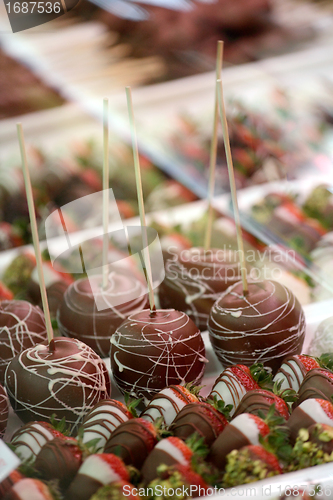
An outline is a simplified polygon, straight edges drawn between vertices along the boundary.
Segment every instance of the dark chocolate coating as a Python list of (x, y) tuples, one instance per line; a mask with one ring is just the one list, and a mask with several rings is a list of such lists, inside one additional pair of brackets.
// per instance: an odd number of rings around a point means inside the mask
[[(28, 478), (24, 478), (14, 484), (14, 485), (5, 496), (4, 500), (24, 500), (32, 498), (32, 488), (36, 488), (39, 494), (39, 498), (43, 498), (46, 500), (55, 500), (48, 487), (48, 486), (38, 479)], [(17, 484), (20, 484), (20, 495), (16, 490)]]
[(207, 403), (191, 403), (182, 408), (182, 409), (178, 414), (170, 427), (170, 431), (178, 438), (185, 440), (194, 433), (198, 433), (202, 437), (203, 437), (207, 446), (211, 446), (218, 436), (223, 430), (228, 423), (225, 417), (211, 405)]
[[(59, 329), (62, 335), (77, 338), (87, 344), (102, 357), (108, 357), (110, 350), (110, 338), (117, 328), (129, 315), (145, 308), (148, 304), (147, 295), (143, 294), (144, 286), (135, 276), (128, 277), (122, 274), (111, 273), (108, 283), (108, 288), (103, 292), (102, 285), (102, 275), (97, 275), (89, 279), (85, 278), (78, 280), (68, 287), (58, 311), (57, 318)], [(97, 292), (108, 307), (98, 311), (94, 296)], [(124, 303), (113, 305), (116, 296), (123, 296)]]
[(143, 484), (146, 486), (152, 481), (158, 477), (157, 468), (161, 465), (172, 466), (178, 463), (177, 460), (164, 450), (154, 448), (144, 462), (141, 472), (142, 476)]
[(233, 450), (242, 448), (244, 446), (250, 445), (252, 444), (248, 438), (241, 431), (235, 427), (234, 427), (231, 422), (217, 438), (214, 443), (213, 443), (208, 456), (208, 460), (216, 467), (221, 471), (224, 471), (226, 463), (226, 458), (229, 453)]
[(9, 404), (7, 395), (3, 387), (0, 384), (0, 438), (2, 438), (6, 430), (7, 425), (8, 417)]
[(111, 339), (111, 367), (115, 383), (123, 393), (127, 392), (136, 397), (143, 397), (149, 400), (161, 390), (167, 386), (190, 382), (198, 385), (203, 375), (206, 361), (204, 344), (200, 332), (194, 323), (186, 314), (172, 309), (168, 310), (158, 310), (151, 314), (148, 309), (132, 315), (120, 325)]
[(224, 367), (239, 363), (249, 366), (257, 362), (263, 363), (275, 372), (280, 366), (283, 359), (288, 355), (301, 353), (305, 332), (305, 318), (303, 310), (295, 296), (288, 288), (273, 280), (265, 280), (248, 284), (248, 294), (244, 298), (242, 283), (236, 283), (220, 296), (212, 308), (208, 324), (208, 328), (212, 345), (217, 356)]
[(0, 307), (0, 383), (3, 383), (5, 371), (8, 364), (15, 356), (24, 350), (46, 340), (47, 336), (45, 321), (43, 312), (38, 306), (34, 306), (27, 301), (15, 300), (10, 301), (2, 301)]
[(292, 412), (290, 417), (287, 422), (287, 426), (290, 430), (290, 439), (291, 443), (295, 442), (298, 435), (299, 430), (303, 428), (307, 429), (317, 421), (312, 418), (309, 414), (302, 410), (301, 408), (297, 407)]
[(83, 474), (79, 473), (75, 478), (71, 484), (65, 495), (64, 500), (88, 500), (104, 485), (99, 481), (90, 476)]
[(296, 402), (295, 406), (297, 406), (307, 399), (324, 399), (332, 402), (333, 390), (333, 374), (328, 370), (317, 368), (309, 371), (305, 377), (301, 385), (299, 392), (299, 396)]
[(111, 437), (106, 444), (104, 451), (106, 453), (113, 453), (120, 457), (126, 465), (132, 465), (138, 469), (141, 469), (143, 463), (157, 442), (156, 435), (147, 426), (147, 422), (140, 418), (136, 418), (122, 423), (113, 433)]
[(165, 277), (159, 288), (159, 296), (161, 307), (166, 309), (171, 308), (185, 312), (196, 324), (201, 331), (206, 330), (210, 311), (214, 303), (222, 292), (241, 279), (239, 258), (234, 251), (224, 251), (220, 249), (205, 249), (198, 247), (181, 251), (165, 261)]
[(100, 400), (109, 398), (110, 392), (110, 378), (105, 364), (93, 350), (78, 340), (61, 337), (56, 337), (52, 342), (54, 346), (54, 351), (50, 352), (47, 342), (26, 350), (11, 361), (6, 371), (5, 378), (6, 387), (12, 407), (21, 420), (26, 423), (34, 419), (49, 421), (52, 414), (56, 414), (56, 420), (61, 420), (64, 416), (67, 424), (74, 428), (80, 424), (86, 413)]
[(55, 438), (44, 445), (36, 458), (34, 465), (36, 469), (41, 475), (42, 479), (49, 480), (58, 479), (60, 488), (64, 490), (66, 489), (74, 478), (82, 462), (82, 454), (77, 451), (77, 441), (59, 438)]
[[(235, 412), (234, 417), (235, 417), (243, 413), (249, 413), (260, 417), (259, 412), (261, 411), (266, 416), (271, 406), (271, 405), (275, 403), (275, 398), (273, 393), (271, 393), (267, 390), (260, 390), (260, 392), (257, 390), (249, 390), (243, 397)], [(275, 410), (274, 415), (286, 418), (285, 414), (279, 412), (275, 404)], [(287, 407), (285, 412), (288, 412)]]

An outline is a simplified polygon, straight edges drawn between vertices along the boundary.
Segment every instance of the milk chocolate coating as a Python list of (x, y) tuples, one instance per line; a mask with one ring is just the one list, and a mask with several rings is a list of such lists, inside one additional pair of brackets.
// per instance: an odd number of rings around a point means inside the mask
[(84, 474), (78, 473), (75, 478), (71, 484), (65, 495), (64, 500), (90, 500), (93, 495), (104, 485), (99, 481), (90, 476)]
[(303, 428), (308, 429), (312, 425), (316, 423), (316, 420), (312, 418), (309, 414), (304, 411), (299, 407), (296, 407), (292, 412), (290, 417), (287, 422), (287, 426), (290, 430), (290, 439), (291, 443), (295, 442), (298, 435), (299, 430)]
[(162, 389), (170, 385), (192, 382), (198, 385), (203, 375), (206, 361), (204, 344), (199, 330), (190, 318), (184, 313), (170, 309), (168, 310), (158, 310), (150, 315), (150, 310), (145, 310), (132, 315), (120, 325), (111, 339), (111, 367), (115, 383), (123, 393), (127, 392), (136, 397), (143, 397), (149, 400)]
[(149, 455), (144, 462), (141, 472), (144, 486), (146, 486), (152, 481), (158, 477), (157, 468), (161, 465), (172, 466), (179, 463), (175, 458), (165, 451), (160, 449), (153, 449)]
[(6, 393), (3, 387), (0, 384), (0, 437), (1, 439), (6, 430), (8, 418), (8, 413), (9, 407), (8, 398)]
[(218, 436), (214, 443), (213, 443), (208, 456), (208, 460), (216, 466), (220, 471), (224, 471), (227, 460), (226, 459), (227, 455), (233, 450), (242, 448), (244, 446), (250, 445), (252, 444), (248, 438), (240, 430), (235, 427), (231, 425), (227, 425), (223, 432)]
[[(147, 295), (143, 294), (144, 287), (142, 283), (133, 276), (129, 277), (122, 274), (111, 273), (108, 282), (108, 288), (103, 292), (102, 285), (102, 277), (97, 275), (88, 279), (80, 279), (68, 287), (58, 311), (57, 318), (59, 329), (62, 335), (76, 338), (84, 342), (102, 357), (108, 357), (110, 350), (110, 338), (120, 324), (131, 314), (147, 307), (148, 303)], [(95, 296), (97, 292), (101, 298), (107, 305), (107, 309), (97, 310)], [(116, 296), (123, 296), (124, 303), (113, 305)]]
[(185, 312), (195, 323), (201, 331), (206, 330), (210, 311), (214, 303), (227, 288), (241, 279), (239, 259), (235, 252), (218, 249), (203, 250), (205, 249), (198, 247), (187, 250), (183, 250), (165, 261), (165, 277), (159, 288), (159, 296), (161, 307), (166, 309), (171, 308)]
[(21, 420), (26, 423), (35, 419), (48, 421), (53, 413), (59, 422), (64, 416), (67, 422), (73, 429), (80, 424), (84, 416), (98, 401), (109, 398), (110, 392), (110, 378), (105, 364), (93, 350), (78, 340), (58, 337), (52, 341), (55, 350), (50, 352), (47, 342), (26, 350), (11, 361), (6, 371), (5, 378), (6, 387), (12, 407)]
[(230, 287), (221, 295), (212, 308), (208, 324), (211, 343), (217, 356), (224, 367), (239, 363), (249, 366), (257, 362), (263, 363), (275, 372), (280, 366), (283, 359), (288, 355), (301, 353), (305, 332), (305, 318), (303, 310), (295, 296), (288, 288), (273, 280), (248, 283), (248, 293), (245, 298), (241, 281)]
[(15, 300), (10, 301), (2, 301), (0, 307), (0, 382), (3, 383), (6, 367), (13, 358), (24, 350), (46, 340), (47, 336), (45, 321), (43, 312), (38, 306), (34, 306), (27, 301)]
[(82, 462), (82, 455), (76, 449), (73, 454), (73, 447), (77, 445), (75, 441), (58, 438), (55, 439), (45, 444), (37, 456), (34, 465), (36, 469), (41, 475), (42, 479), (49, 480), (58, 479), (60, 488), (64, 490), (66, 489), (74, 478)]
[[(260, 417), (259, 412), (261, 411), (266, 416), (272, 404), (275, 403), (275, 398), (273, 394), (265, 390), (265, 394), (260, 393), (256, 390), (249, 390), (243, 397), (235, 412), (234, 417), (235, 417), (243, 413), (250, 413), (256, 415)], [(285, 415), (280, 413), (275, 405), (275, 410), (274, 415), (281, 416), (285, 418)]]
[(146, 422), (139, 418), (136, 418), (123, 423), (115, 430), (106, 445), (104, 451), (106, 453), (113, 453), (120, 457), (126, 465), (132, 465), (138, 469), (142, 467), (143, 463), (157, 442), (156, 435), (147, 427)]
[(218, 436), (223, 430), (228, 423), (225, 417), (211, 405), (207, 403), (190, 403), (183, 408), (178, 414), (170, 427), (170, 431), (178, 438), (185, 440), (194, 433), (198, 433), (204, 440), (207, 446), (211, 446)]
[(299, 396), (296, 402), (295, 406), (297, 406), (305, 400), (314, 398), (327, 400), (332, 402), (333, 390), (333, 376), (332, 372), (324, 369), (317, 368), (309, 371), (305, 377), (301, 385), (299, 392)]

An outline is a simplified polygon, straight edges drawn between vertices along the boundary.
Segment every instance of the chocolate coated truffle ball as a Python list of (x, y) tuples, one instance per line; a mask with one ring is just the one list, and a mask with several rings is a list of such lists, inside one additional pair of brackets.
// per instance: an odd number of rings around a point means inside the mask
[(216, 354), (223, 366), (241, 363), (249, 366), (259, 361), (269, 367), (275, 372), (280, 367), (282, 359), (288, 355), (299, 354), (302, 348), (305, 332), (305, 318), (303, 310), (295, 296), (288, 288), (273, 280), (265, 280), (248, 284), (248, 294), (244, 297), (241, 281), (230, 287), (221, 295), (212, 308), (208, 324), (210, 339)]
[(159, 288), (159, 297), (161, 306), (166, 309), (171, 308), (185, 312), (196, 324), (201, 331), (206, 330), (210, 311), (212, 306), (222, 292), (241, 279), (239, 260), (235, 252), (218, 249), (191, 248), (187, 250), (182, 250), (173, 254), (172, 258), (167, 259), (165, 263), (165, 277)]
[(152, 313), (148, 309), (132, 315), (120, 325), (111, 339), (111, 365), (114, 379), (121, 392), (127, 392), (136, 397), (143, 397), (149, 400), (162, 389), (170, 385), (184, 384), (188, 382), (198, 384), (203, 376), (206, 361), (204, 344), (200, 332), (194, 323), (186, 314), (172, 309), (168, 310), (158, 310)]
[(45, 321), (43, 311), (38, 307), (33, 305), (26, 301), (16, 300), (11, 301), (2, 301), (0, 307), (0, 382), (3, 383), (5, 370), (9, 362), (18, 354), (24, 350), (46, 340), (47, 335)]
[[(93, 276), (89, 280), (85, 278), (75, 282), (67, 288), (62, 302), (59, 308), (57, 317), (59, 329), (62, 335), (76, 338), (84, 342), (92, 348), (102, 357), (108, 357), (110, 350), (110, 338), (120, 324), (131, 314), (144, 309), (147, 305), (147, 297), (144, 293), (144, 284), (133, 276), (112, 272), (109, 277), (107, 290), (102, 289), (102, 275)], [(96, 305), (96, 294), (98, 299), (107, 305), (105, 309), (99, 310)], [(122, 297), (122, 302), (114, 305), (119, 297)]]
[(110, 393), (110, 378), (105, 364), (91, 348), (76, 339), (58, 337), (53, 340), (54, 350), (50, 350), (47, 343), (40, 344), (24, 351), (11, 361), (7, 368), (5, 376), (5, 383), (11, 404), (15, 412), (24, 423), (36, 419), (48, 421), (54, 413), (56, 420), (61, 420), (64, 416), (67, 424), (74, 428), (81, 422), (86, 413), (100, 400), (108, 398)]

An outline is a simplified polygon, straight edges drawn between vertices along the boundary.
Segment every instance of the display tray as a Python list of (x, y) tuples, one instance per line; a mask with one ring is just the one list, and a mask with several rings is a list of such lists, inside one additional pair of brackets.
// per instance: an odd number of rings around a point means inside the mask
[[(327, 488), (327, 493), (332, 491), (332, 495), (322, 498), (333, 498), (332, 463), (308, 469), (304, 469), (295, 473), (290, 473), (234, 489), (221, 492), (216, 497), (222, 499), (228, 498), (251, 498), (271, 500), (276, 498), (290, 486), (314, 485), (319, 483)], [(201, 216), (206, 206), (205, 202), (201, 201), (168, 210), (147, 215), (148, 223), (153, 220), (163, 223), (175, 224), (185, 221), (189, 222)], [(308, 353), (310, 345), (317, 327), (321, 322), (332, 315), (333, 305), (333, 299), (326, 301), (305, 305), (304, 310), (306, 318), (306, 335), (303, 349), (303, 353)], [(206, 349), (206, 355), (209, 361), (207, 365), (205, 375), (202, 382), (203, 388), (201, 392), (203, 396), (208, 395), (215, 380), (222, 370), (222, 366), (215, 356), (209, 340), (208, 332), (202, 332)], [(17, 253), (23, 250), (32, 250), (31, 246), (0, 253), (0, 278), (3, 271)], [(9, 440), (13, 432), (21, 425), (19, 420), (11, 410), (5, 440)], [(88, 239), (95, 235), (96, 230), (87, 230), (76, 233), (73, 243)], [(127, 225), (139, 225), (139, 218), (126, 220)], [(225, 207), (228, 201), (224, 196), (221, 200), (217, 199), (216, 204)], [(113, 384), (112, 397), (121, 399), (121, 396)], [(59, 239), (52, 242), (59, 247), (65, 243)], [(106, 358), (106, 363), (110, 369), (110, 360)], [(45, 242), (41, 242), (41, 249), (45, 248)], [(111, 224), (108, 231), (113, 231)]]

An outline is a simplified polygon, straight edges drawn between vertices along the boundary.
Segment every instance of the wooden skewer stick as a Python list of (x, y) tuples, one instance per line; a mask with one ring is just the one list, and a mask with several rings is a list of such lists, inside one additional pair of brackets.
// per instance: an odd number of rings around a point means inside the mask
[(140, 219), (142, 236), (144, 260), (146, 269), (146, 276), (149, 294), (149, 299), (151, 314), (156, 311), (155, 300), (152, 285), (152, 278), (150, 258), (149, 254), (147, 232), (145, 214), (141, 175), (139, 157), (136, 131), (133, 108), (131, 89), (128, 85), (126, 89), (127, 104), (128, 108), (131, 133), (133, 151), (135, 174)]
[(238, 250), (240, 255), (241, 273), (244, 297), (248, 292), (248, 287), (246, 274), (247, 274), (241, 227), (240, 220), (235, 180), (233, 164), (231, 152), (229, 135), (224, 100), (223, 93), (222, 80), (218, 79), (216, 83), (217, 88), (219, 109), (222, 124), (224, 144), (225, 148), (228, 169), (231, 193), (236, 229)]
[(53, 338), (54, 338), (50, 315), (43, 271), (43, 266), (39, 242), (35, 210), (30, 177), (28, 166), (25, 144), (22, 126), (22, 124), (18, 122), (17, 129), (18, 137), (20, 148), (22, 163), (22, 167), (24, 178), (27, 199), (33, 243), (36, 257), (36, 262), (40, 287), (42, 302), (44, 313), (50, 353), (54, 350), (54, 345)]
[[(204, 246), (205, 251), (209, 249), (211, 245), (211, 238), (213, 219), (213, 203), (215, 183), (215, 176), (217, 152), (218, 137), (217, 136), (219, 117), (218, 103), (217, 86), (215, 89), (215, 100), (214, 115), (212, 139), (211, 143), (210, 152), (209, 178), (208, 189), (208, 215), (205, 235)], [(224, 46), (223, 41), (218, 41), (217, 47), (216, 70), (216, 80), (220, 79), (221, 75), (223, 56), (223, 48)]]
[(108, 121), (109, 103), (108, 99), (104, 97), (103, 102), (103, 271), (102, 282), (103, 290), (106, 290), (108, 283), (108, 254), (109, 240), (108, 236), (109, 218), (109, 136), (109, 125)]

